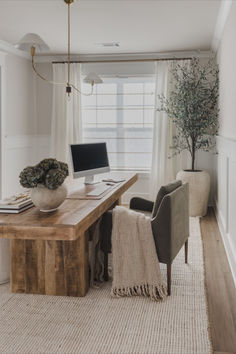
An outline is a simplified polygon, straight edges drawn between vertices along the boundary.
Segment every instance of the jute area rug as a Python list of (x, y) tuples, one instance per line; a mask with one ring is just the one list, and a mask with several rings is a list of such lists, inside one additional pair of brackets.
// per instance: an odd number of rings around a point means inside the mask
[[(206, 301), (204, 285), (204, 272), (201, 237), (198, 218), (191, 218), (191, 235), (189, 241), (189, 265), (184, 264), (184, 253), (182, 249), (172, 265), (172, 294), (164, 303), (158, 303), (142, 297), (122, 298), (110, 298), (111, 283), (104, 284), (98, 289), (91, 289), (85, 298), (74, 298), (17, 294), (11, 294), (8, 285), (0, 285), (0, 353), (66, 353), (71, 354), (75, 353), (92, 354), (98, 353), (105, 354), (156, 354), (204, 354), (211, 353), (211, 345), (208, 333), (208, 322)], [(166, 279), (166, 266), (162, 264), (161, 268), (164, 279)]]

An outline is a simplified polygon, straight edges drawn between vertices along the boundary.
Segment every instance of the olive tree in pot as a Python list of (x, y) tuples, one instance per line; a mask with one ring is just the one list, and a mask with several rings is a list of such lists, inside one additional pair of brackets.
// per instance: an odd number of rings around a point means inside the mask
[(217, 103), (219, 94), (218, 85), (219, 81), (218, 76), (218, 68), (213, 59), (209, 59), (207, 63), (202, 65), (198, 58), (193, 58), (190, 63), (187, 63), (182, 66), (177, 64), (171, 71), (173, 79), (173, 89), (171, 89), (169, 97), (162, 95), (159, 96), (160, 102), (160, 106), (157, 110), (166, 112), (170, 119), (172, 120), (176, 130), (176, 134), (173, 138), (173, 146), (170, 147), (174, 149), (173, 156), (185, 150), (189, 152), (191, 156), (191, 168), (188, 170), (182, 170), (177, 174), (176, 178), (189, 183), (190, 197), (190, 216), (202, 216), (206, 214), (210, 188), (210, 175), (205, 171), (197, 170), (195, 164), (197, 150), (209, 151), (215, 149), (215, 136), (218, 130), (218, 107)]

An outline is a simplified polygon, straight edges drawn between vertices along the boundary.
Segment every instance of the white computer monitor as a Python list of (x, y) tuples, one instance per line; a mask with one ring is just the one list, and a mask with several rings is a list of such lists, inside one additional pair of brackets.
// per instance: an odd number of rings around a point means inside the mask
[(109, 172), (110, 170), (108, 157), (106, 145), (105, 141), (100, 143), (95, 143), (73, 144), (70, 145), (70, 152), (72, 164), (73, 174), (73, 178), (85, 177), (85, 184), (93, 184), (98, 182), (94, 182), (94, 175), (102, 173)]

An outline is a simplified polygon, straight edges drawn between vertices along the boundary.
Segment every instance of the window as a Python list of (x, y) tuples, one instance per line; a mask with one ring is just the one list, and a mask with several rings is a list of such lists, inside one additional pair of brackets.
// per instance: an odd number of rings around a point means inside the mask
[[(107, 144), (110, 166), (114, 169), (127, 170), (149, 170), (151, 165), (154, 106), (155, 95), (154, 94), (155, 86), (153, 77), (118, 78), (115, 77), (111, 78), (103, 78), (104, 84), (95, 85), (94, 95), (90, 96), (82, 96), (82, 110), (83, 132), (84, 142), (97, 142), (105, 141)], [(82, 90), (89, 92), (89, 85), (83, 84)]]

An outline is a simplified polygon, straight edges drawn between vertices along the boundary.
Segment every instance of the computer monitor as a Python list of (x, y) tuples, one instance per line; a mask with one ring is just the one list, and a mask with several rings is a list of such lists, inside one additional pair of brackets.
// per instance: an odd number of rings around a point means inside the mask
[(73, 178), (85, 177), (85, 184), (94, 184), (94, 175), (102, 173), (109, 172), (110, 170), (107, 152), (106, 143), (102, 142), (103, 143), (96, 143), (74, 144), (70, 145), (71, 158), (73, 170)]

